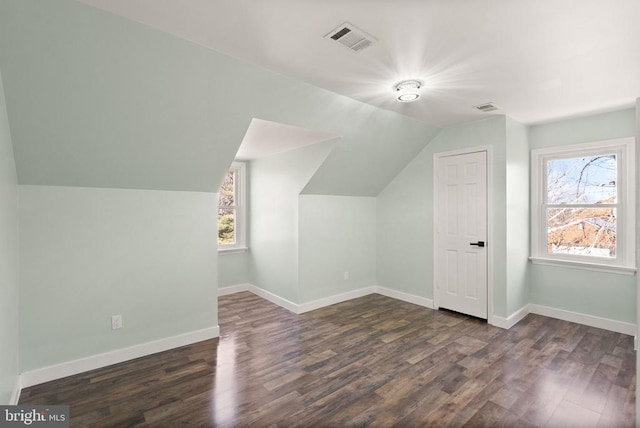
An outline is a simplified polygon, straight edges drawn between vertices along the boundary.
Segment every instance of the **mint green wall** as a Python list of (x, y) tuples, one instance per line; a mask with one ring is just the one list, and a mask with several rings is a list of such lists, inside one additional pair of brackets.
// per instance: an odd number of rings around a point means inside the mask
[(349, 128), (344, 128), (338, 133), (343, 137), (301, 193), (308, 194), (344, 195), (357, 196), (376, 196), (401, 169), (422, 150), (425, 145), (439, 132), (439, 128), (428, 125), (426, 123), (367, 105), (362, 105), (353, 111), (356, 115), (349, 116)]
[[(301, 303), (307, 302), (361, 288), (376, 285), (376, 198), (368, 197), (330, 196), (318, 195), (300, 195), (299, 201), (299, 298)], [(344, 272), (349, 272), (348, 279), (344, 280)]]
[(531, 297), (531, 303), (552, 307), (575, 312), (630, 323), (635, 323), (636, 313), (636, 280), (634, 275), (628, 275), (612, 274), (585, 270), (533, 264), (530, 269)]
[(506, 120), (504, 116), (497, 116), (488, 119), (445, 128), (407, 166), (378, 196), (378, 210), (377, 263), (379, 285), (427, 298), (433, 298), (433, 157), (435, 153), (480, 146), (491, 146), (494, 169), (492, 180), (493, 239), (489, 238), (489, 248), (493, 258), (493, 314), (503, 317), (507, 316), (506, 249)]
[(529, 141), (531, 149), (550, 147), (560, 145), (573, 144), (627, 137), (635, 135), (635, 108), (630, 108), (606, 113), (534, 125), (529, 127)]
[[(377, 275), (378, 285), (426, 298), (433, 298), (433, 281), (432, 222), (433, 218), (432, 183), (432, 150), (428, 145), (393, 179), (377, 197)], [(437, 136), (433, 141), (439, 141), (441, 136)]]
[(163, 33), (70, 0), (38, 1), (0, 1), (0, 66), (6, 70), (6, 88), (10, 122), (15, 132), (14, 144), (20, 184), (67, 185), (94, 187), (208, 191), (215, 192), (233, 158), (251, 118), (245, 114), (240, 115), (229, 100), (230, 88), (236, 90), (243, 85), (226, 82), (224, 77), (235, 73), (238, 80), (246, 76), (253, 81), (259, 73), (228, 58)]
[[(568, 268), (533, 264), (530, 268), (531, 303), (538, 304), (620, 321), (635, 323), (636, 317), (636, 277), (629, 275), (597, 272)], [(531, 149), (634, 136), (636, 131), (635, 108), (532, 126), (529, 129), (529, 143)]]
[(529, 263), (528, 259), (530, 248), (530, 203), (529, 190), (530, 174), (529, 149), (527, 135), (527, 127), (506, 116), (506, 199), (507, 221), (506, 225), (507, 241), (506, 281), (507, 289), (507, 314), (510, 315), (526, 306), (529, 302)]
[[(217, 325), (216, 224), (216, 194), (212, 193), (21, 185), (19, 189), (20, 207), (20, 343), (21, 371), (26, 371)], [(111, 331), (110, 319), (113, 314), (123, 314), (124, 329)]]
[(249, 272), (250, 266), (250, 252), (241, 252), (243, 253), (219, 254), (218, 257), (218, 288), (222, 288), (237, 285), (250, 283), (250, 276)]
[(250, 204), (251, 208), (249, 240), (250, 256), (250, 283), (295, 303), (299, 303), (300, 296), (298, 284), (298, 231), (299, 211), (298, 200), (300, 192), (328, 155), (336, 142), (332, 141), (317, 144), (250, 162)]
[(9, 404), (10, 398), (17, 385), (19, 369), (18, 358), (19, 341), (18, 337), (18, 310), (19, 304), (18, 283), (19, 279), (18, 268), (18, 192), (16, 171), (8, 119), (1, 74), (0, 75), (0, 345), (0, 404)]

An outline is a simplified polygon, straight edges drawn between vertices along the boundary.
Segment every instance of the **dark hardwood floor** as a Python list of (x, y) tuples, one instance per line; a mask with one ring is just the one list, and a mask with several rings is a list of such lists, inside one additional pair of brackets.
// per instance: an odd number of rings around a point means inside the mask
[(394, 427), (468, 426), (633, 427), (635, 416), (635, 357), (633, 337), (531, 314), (509, 331), (489, 326), (480, 320), (447, 311), (435, 311), (374, 294), (297, 316), (252, 294), (240, 293), (219, 298), (220, 339), (211, 340), (25, 389), (19, 402), (71, 405), (72, 426), (112, 427), (141, 426), (174, 427), (186, 426), (257, 427), (346, 427), (359, 426)]

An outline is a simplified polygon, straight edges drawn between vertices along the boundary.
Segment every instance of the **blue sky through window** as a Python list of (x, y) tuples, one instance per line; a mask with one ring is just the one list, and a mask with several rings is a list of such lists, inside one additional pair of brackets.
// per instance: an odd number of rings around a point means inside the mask
[(547, 161), (547, 204), (580, 204), (615, 203), (617, 194), (617, 162), (615, 153), (550, 160)]

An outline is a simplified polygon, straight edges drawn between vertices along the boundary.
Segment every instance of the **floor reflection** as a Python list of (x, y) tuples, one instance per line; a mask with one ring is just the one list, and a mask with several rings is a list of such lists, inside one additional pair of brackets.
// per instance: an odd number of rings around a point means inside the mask
[(212, 397), (213, 421), (214, 426), (230, 426), (236, 420), (238, 385), (236, 378), (236, 342), (234, 337), (221, 337), (220, 341), (217, 347), (217, 359)]

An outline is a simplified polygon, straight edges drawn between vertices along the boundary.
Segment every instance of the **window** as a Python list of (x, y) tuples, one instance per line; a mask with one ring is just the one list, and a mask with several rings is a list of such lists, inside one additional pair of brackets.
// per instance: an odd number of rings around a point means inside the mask
[(228, 172), (219, 190), (218, 209), (218, 241), (219, 251), (223, 251), (242, 250), (246, 249), (246, 221), (245, 198), (245, 163), (234, 162)]
[(610, 141), (536, 150), (532, 150), (532, 230), (531, 237), (532, 245), (531, 258), (534, 263), (560, 264), (593, 269), (626, 273), (635, 273), (635, 203), (634, 142), (632, 138)]

